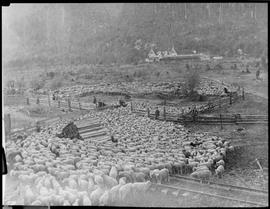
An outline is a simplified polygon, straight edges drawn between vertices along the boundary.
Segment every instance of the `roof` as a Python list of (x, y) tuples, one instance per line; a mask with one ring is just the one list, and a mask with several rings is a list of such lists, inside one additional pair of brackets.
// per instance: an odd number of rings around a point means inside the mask
[(148, 57), (152, 58), (150, 57), (156, 57), (157, 56), (153, 50), (152, 48), (148, 54)]

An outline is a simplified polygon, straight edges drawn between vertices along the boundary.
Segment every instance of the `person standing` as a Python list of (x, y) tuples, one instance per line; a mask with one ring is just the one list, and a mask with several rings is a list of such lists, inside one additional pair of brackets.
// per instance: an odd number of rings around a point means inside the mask
[(93, 98), (93, 102), (95, 105), (96, 107), (97, 105), (97, 100), (95, 96)]
[(260, 68), (258, 68), (256, 72), (256, 78), (258, 81), (260, 74)]
[(156, 121), (159, 117), (160, 113), (160, 112), (158, 108), (159, 107), (156, 107), (155, 116)]
[(197, 118), (198, 112), (196, 106), (194, 105), (192, 112), (193, 121), (195, 122), (196, 120), (196, 116)]

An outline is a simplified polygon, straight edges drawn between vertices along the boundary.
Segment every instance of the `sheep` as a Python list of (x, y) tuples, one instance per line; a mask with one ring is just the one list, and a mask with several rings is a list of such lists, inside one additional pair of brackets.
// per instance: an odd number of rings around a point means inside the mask
[(115, 202), (119, 196), (119, 189), (120, 189), (122, 185), (126, 184), (126, 177), (123, 177), (119, 179), (119, 184), (111, 188), (109, 193), (110, 201), (111, 202)]
[(191, 177), (195, 178), (199, 178), (201, 181), (207, 179), (208, 181), (211, 175), (211, 172), (210, 171), (205, 169), (206, 170), (199, 170), (192, 173), (191, 172)]
[(81, 189), (83, 190), (87, 190), (88, 188), (88, 181), (87, 181), (83, 179), (79, 178), (78, 180), (78, 184)]
[(118, 184), (116, 180), (112, 177), (105, 175), (101, 176), (103, 177), (103, 179), (105, 186), (109, 189)]
[(99, 175), (95, 175), (94, 179), (95, 183), (99, 184), (97, 185), (102, 185), (104, 183), (104, 179)]
[(79, 206), (79, 199), (76, 199), (72, 205), (73, 206)]
[(98, 187), (91, 193), (90, 198), (92, 205), (98, 205), (99, 203), (100, 198), (104, 193), (105, 192), (104, 188), (100, 187)]
[(117, 170), (115, 166), (112, 166), (110, 171), (109, 176), (115, 179), (117, 178), (117, 173), (118, 175)]
[(35, 200), (35, 196), (29, 185), (26, 185), (25, 190), (24, 196), (25, 204), (30, 204)]
[(160, 183), (160, 184), (164, 182), (169, 182), (169, 170), (167, 168), (163, 168), (165, 169), (160, 170), (158, 174), (157, 175), (158, 183)]
[(194, 167), (196, 167), (198, 164), (198, 162), (191, 161), (187, 164), (186, 165), (186, 171), (189, 173), (191, 173)]
[(35, 201), (30, 204), (32, 205), (42, 205), (42, 202), (39, 200), (35, 200)]
[(185, 173), (182, 171), (185, 171), (185, 162), (181, 161), (177, 161), (179, 162), (175, 162), (173, 165), (173, 174), (177, 173), (176, 174), (182, 173), (181, 174)]
[(73, 189), (77, 189), (78, 188), (78, 184), (77, 183), (74, 179), (70, 178), (69, 177), (68, 184), (70, 187), (71, 188)]
[(66, 194), (65, 194), (70, 201), (71, 202), (73, 202), (74, 203), (78, 197), (77, 198), (78, 194), (78, 193), (76, 189), (72, 189), (68, 187), (65, 187)]
[(49, 194), (49, 190), (45, 187), (41, 186), (40, 191), (39, 189), (39, 193), (43, 196), (45, 196)]
[(224, 160), (218, 160), (220, 161), (216, 162), (216, 166), (219, 167), (221, 165), (225, 166), (225, 164)]
[(212, 157), (214, 162), (215, 163), (223, 159), (223, 157), (221, 153), (219, 154), (217, 154)]
[(104, 206), (108, 205), (109, 201), (109, 191), (107, 191), (109, 190), (105, 191), (103, 195), (101, 196), (99, 200), (99, 204), (100, 206)]
[(124, 171), (120, 171), (117, 177), (118, 182), (120, 178), (125, 177), (126, 177), (126, 179), (128, 183), (132, 183), (133, 181), (133, 174), (130, 172)]
[(230, 150), (230, 152), (234, 151), (234, 147), (232, 145), (227, 148), (229, 152)]
[(120, 200), (124, 202), (128, 200), (126, 199), (130, 196), (128, 195), (132, 195), (132, 183), (128, 183), (126, 184), (121, 186), (119, 190), (119, 194)]
[(71, 206), (70, 202), (67, 200), (65, 200), (63, 204), (63, 206)]
[(160, 170), (156, 169), (152, 171), (150, 171), (150, 180), (156, 182), (158, 181), (157, 177), (159, 173), (159, 171)]
[(89, 199), (87, 195), (84, 195), (83, 198), (83, 206), (91, 206), (92, 204), (91, 200)]
[(151, 185), (151, 182), (149, 181), (145, 182), (136, 182), (132, 184), (132, 191), (133, 195), (144, 194), (148, 191)]
[(195, 171), (205, 170), (209, 170), (209, 168), (205, 165), (199, 165), (198, 167), (194, 167), (193, 169), (193, 173)]
[(134, 172), (135, 180), (137, 182), (145, 182), (147, 177), (146, 176), (143, 172)]
[(150, 169), (145, 167), (146, 168), (139, 168), (139, 172), (143, 172), (146, 176), (146, 178), (149, 178), (150, 176)]
[(171, 163), (168, 163), (164, 164), (164, 166), (167, 170), (168, 168), (169, 174), (172, 174), (172, 164)]
[(210, 170), (212, 170), (214, 163), (215, 162), (211, 159), (208, 159), (208, 161), (203, 163), (201, 163), (197, 166), (205, 166)]
[(215, 175), (219, 177), (220, 178), (222, 178), (222, 176), (224, 172), (224, 170), (225, 170), (223, 165), (219, 165), (215, 171)]

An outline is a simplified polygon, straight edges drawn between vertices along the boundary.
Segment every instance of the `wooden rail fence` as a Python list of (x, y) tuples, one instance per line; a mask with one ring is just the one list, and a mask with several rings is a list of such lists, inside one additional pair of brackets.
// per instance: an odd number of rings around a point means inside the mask
[[(204, 115), (200, 115), (200, 114), (214, 111), (235, 103), (241, 99), (239, 98), (245, 99), (245, 94), (243, 88), (241, 97), (237, 93), (231, 94), (228, 97), (220, 98), (216, 100), (210, 101), (206, 104), (198, 106), (196, 105), (197, 115), (193, 115), (193, 111), (191, 107), (187, 112), (182, 111), (172, 113), (167, 111), (164, 105), (162, 113), (157, 119), (159, 120), (175, 122), (186, 124), (189, 123), (200, 123), (206, 125), (215, 125), (220, 124), (222, 129), (222, 125), (237, 124), (268, 124), (268, 115), (252, 115), (230, 114), (208, 115), (210, 116)], [(144, 110), (133, 108), (137, 105), (131, 104), (131, 111), (136, 114), (142, 116), (146, 116), (152, 119), (156, 118), (154, 113), (151, 113), (149, 107)]]

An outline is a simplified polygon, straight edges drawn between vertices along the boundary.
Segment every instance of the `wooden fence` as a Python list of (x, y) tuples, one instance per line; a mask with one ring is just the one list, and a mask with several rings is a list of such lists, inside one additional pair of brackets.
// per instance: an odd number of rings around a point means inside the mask
[[(218, 98), (220, 99), (215, 99), (211, 101), (209, 101), (205, 104), (197, 106), (196, 107), (196, 111), (197, 109), (198, 113), (204, 113), (211, 112), (215, 110), (217, 110), (232, 104), (235, 103), (240, 100), (240, 98), (244, 99), (244, 97), (242, 96), (240, 96), (236, 93), (232, 94), (228, 95), (230, 96), (222, 97)], [(168, 118), (172, 118), (179, 117), (179, 115), (186, 115), (184, 116), (192, 115), (192, 108), (185, 112), (184, 113), (179, 111), (179, 112), (170, 113), (167, 111), (166, 110), (166, 106), (164, 106), (163, 109), (163, 113), (164, 117)], [(145, 110), (133, 108), (133, 106), (137, 106), (135, 105), (130, 105), (132, 106), (132, 111), (135, 113), (142, 114), (146, 114), (147, 110), (146, 108)]]
[[(213, 125), (218, 124), (222, 125), (235, 124), (268, 124), (268, 115), (251, 115), (231, 114), (233, 115), (225, 114), (213, 115), (209, 116), (201, 115), (199, 114), (210, 112), (221, 109), (221, 108), (226, 107), (235, 103), (241, 99), (241, 97), (243, 101), (245, 97), (244, 89), (239, 97), (238, 93), (231, 94), (227, 97), (221, 98), (211, 101), (206, 104), (195, 107), (198, 113), (197, 115), (193, 115), (191, 107), (189, 111), (184, 113), (179, 111), (180, 112), (169, 113), (171, 112), (166, 111), (166, 106), (163, 107), (163, 110), (157, 120), (169, 121), (174, 122), (178, 122), (183, 124), (192, 123), (199, 123), (207, 125)], [(156, 119), (155, 114), (150, 112), (149, 107), (144, 110), (140, 109), (134, 109), (134, 104), (131, 104), (131, 111), (136, 114), (142, 116), (146, 116), (152, 119)]]
[(95, 105), (91, 103), (88, 103), (82, 102), (78, 100), (76, 101), (75, 99), (61, 100), (50, 100), (52, 99), (48, 97), (47, 99), (45, 98), (31, 98), (27, 97), (26, 99), (26, 103), (27, 105), (34, 104), (40, 104), (51, 107), (60, 108), (66, 108), (70, 110), (90, 110), (94, 109)]
[[(38, 126), (43, 127), (44, 127), (53, 123), (61, 119), (62, 118), (58, 116), (53, 118), (40, 120), (33, 124), (34, 123), (30, 124), (31, 123), (26, 124), (23, 128), (17, 129), (12, 129), (8, 127), (11, 127), (11, 121), (9, 122), (10, 114), (7, 114), (5, 117), (5, 135), (8, 136), (8, 135), (23, 132), (31, 132), (36, 131)], [(6, 125), (6, 121), (8, 122)]]

